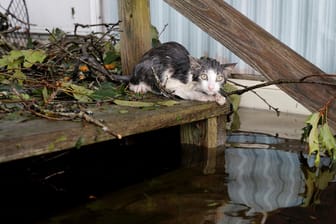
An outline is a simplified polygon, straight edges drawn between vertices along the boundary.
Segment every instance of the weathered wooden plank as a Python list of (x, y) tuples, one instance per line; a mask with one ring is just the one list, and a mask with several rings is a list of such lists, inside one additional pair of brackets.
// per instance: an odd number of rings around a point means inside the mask
[[(43, 119), (33, 119), (20, 122), (0, 120), (0, 162), (2, 162), (58, 151), (75, 147), (78, 145), (85, 145), (112, 139), (116, 138), (104, 132), (101, 128), (85, 122), (61, 121), (54, 121)], [(103, 120), (110, 129), (124, 137), (131, 135), (167, 127), (186, 124), (192, 122), (225, 114), (228, 112), (228, 106), (219, 106), (215, 103), (206, 103), (190, 101), (180, 101), (179, 105), (169, 106), (161, 106), (153, 110), (149, 110), (113, 105), (102, 106), (97, 108), (92, 108), (95, 119)], [(127, 113), (119, 113), (123, 110), (127, 110)]]
[(118, 0), (119, 14), (119, 18), (121, 21), (120, 27), (122, 32), (120, 34), (121, 38), (120, 42), (121, 52), (121, 59), (123, 74), (127, 75), (131, 74), (134, 67), (138, 62), (143, 54), (151, 48), (151, 28), (149, 2), (148, 0)]
[[(239, 57), (270, 80), (283, 79), (299, 79), (306, 76), (313, 75), (321, 75), (324, 77), (314, 77), (313, 80), (323, 80), (329, 82), (336, 83), (336, 81), (326, 76), (323, 71), (318, 68), (288, 47), (262, 28), (250, 20), (228, 4), (222, 0), (164, 0), (171, 6), (185, 16), (210, 35), (221, 43)], [(336, 95), (336, 90), (334, 87), (311, 84), (287, 84), (278, 86), (309, 109), (315, 111), (322, 107), (331, 98)], [(336, 127), (336, 113), (329, 113), (329, 118), (333, 126)], [(332, 104), (330, 111), (336, 110), (336, 104)]]
[(180, 137), (183, 151), (191, 151), (195, 152), (195, 146), (199, 146), (206, 150), (207, 154), (206, 158), (206, 162), (203, 170), (204, 174), (211, 174), (215, 173), (216, 169), (217, 153), (220, 146), (224, 146), (226, 139), (226, 123), (227, 115), (222, 115), (213, 117), (203, 120), (185, 124), (180, 126)]
[(218, 128), (217, 121), (217, 117), (213, 117), (205, 120), (206, 129), (205, 142), (205, 146), (208, 148), (213, 148), (217, 147), (217, 136)]
[(225, 144), (226, 132), (226, 115), (219, 115), (221, 116), (212, 117), (203, 120), (185, 124), (181, 126), (180, 133), (181, 139), (181, 143), (187, 145), (194, 145), (201, 146), (207, 148), (215, 148), (221, 146)]

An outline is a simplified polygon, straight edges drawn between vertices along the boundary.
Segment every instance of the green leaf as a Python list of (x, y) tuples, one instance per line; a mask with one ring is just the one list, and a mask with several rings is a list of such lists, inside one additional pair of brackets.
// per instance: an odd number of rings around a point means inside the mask
[(8, 66), (6, 67), (9, 69), (15, 69), (20, 68), (22, 63), (25, 68), (30, 68), (33, 64), (38, 63), (36, 62), (42, 63), (46, 57), (46, 53), (42, 50), (34, 50), (31, 49), (27, 50), (14, 50), (10, 51), (9, 55), (7, 55), (3, 56), (0, 60), (0, 67)]
[(233, 112), (232, 116), (231, 114), (232, 120), (230, 128), (230, 131), (235, 131), (239, 130), (241, 125), (239, 113), (237, 112)]
[(20, 100), (22, 99), (25, 100), (29, 100), (30, 99), (30, 95), (29, 95), (25, 93), (20, 93), (20, 95), (19, 96), (15, 95), (14, 95), (10, 98)]
[(40, 50), (34, 50), (28, 49), (30, 50), (23, 50), (22, 53), (25, 58), (23, 66), (26, 68), (30, 68), (33, 64), (38, 63), (42, 63), (46, 57), (46, 53), (44, 51)]
[(335, 172), (331, 170), (325, 170), (320, 173), (319, 172), (319, 176), (317, 176), (315, 183), (316, 188), (320, 190), (325, 190), (333, 180), (335, 175)]
[(74, 98), (80, 102), (92, 102), (92, 100), (90, 96), (94, 93), (94, 91), (86, 88), (82, 86), (77, 85), (69, 83), (62, 83), (62, 87), (64, 92), (68, 93), (73, 95)]
[(16, 70), (21, 68), (22, 60), (23, 59), (18, 59), (16, 60), (11, 62), (7, 65), (7, 69), (9, 70), (13, 69), (17, 69)]
[(116, 99), (113, 102), (118, 105), (122, 106), (135, 107), (140, 107), (138, 108), (145, 107), (151, 107), (155, 105), (154, 103), (150, 102), (133, 101), (120, 100)]
[(5, 76), (1, 75), (0, 76), (0, 83), (5, 85), (9, 85), (10, 83), (10, 82)]
[(19, 50), (12, 50), (8, 55), (4, 55), (0, 60), (0, 67), (5, 67), (6, 65), (8, 69), (19, 68), (22, 62), (23, 56), (22, 52)]
[(24, 56), (22, 52), (24, 51), (18, 50), (12, 50), (11, 52), (10, 50), (9, 59), (10, 61), (14, 61)]
[(83, 146), (85, 142), (83, 137), (81, 135), (77, 140), (75, 144), (75, 148), (78, 149), (79, 149)]
[(104, 56), (104, 60), (103, 58), (104, 64), (110, 64), (115, 61), (119, 59), (120, 57), (120, 56), (117, 52), (113, 51), (107, 51)]
[(317, 113), (313, 113), (307, 120), (306, 123), (311, 125), (312, 127), (309, 134), (308, 138), (309, 150), (309, 155), (316, 154), (315, 165), (316, 166), (318, 166), (320, 162), (320, 156), (319, 151), (320, 147), (319, 142), (319, 127), (318, 129), (319, 122), (321, 118), (321, 114), (319, 112), (315, 112)]
[(42, 93), (43, 101), (46, 102), (48, 101), (49, 97), (48, 91), (46, 87), (45, 86), (42, 90)]
[(52, 32), (48, 39), (51, 42), (57, 42), (59, 40), (63, 39), (66, 35), (66, 33), (62, 30), (58, 28), (53, 28)]
[(305, 123), (312, 125), (314, 129), (314, 126), (317, 127), (320, 119), (321, 118), (321, 114), (318, 112), (311, 114), (308, 118)]
[(152, 47), (155, 47), (159, 45), (160, 43), (159, 37), (159, 33), (156, 27), (152, 25), (151, 26), (151, 33), (152, 43)]
[(314, 153), (318, 152), (320, 147), (319, 146), (318, 129), (316, 128), (312, 128), (311, 132), (310, 133), (308, 138), (309, 150), (309, 154), (310, 156), (313, 152)]
[(7, 56), (5, 56), (1, 58), (0, 61), (0, 67), (4, 67), (8, 65), (10, 62), (9, 57)]
[(23, 56), (21, 52), (17, 50), (12, 50), (9, 55), (4, 55), (0, 62), (0, 66), (3, 67), (7, 66), (7, 69), (16, 69), (20, 68), (23, 61)]
[(80, 102), (92, 102), (92, 99), (87, 95), (86, 95), (79, 93), (73, 93), (73, 97)]
[[(236, 94), (234, 94), (229, 96), (233, 109), (234, 112), (237, 112), (240, 104), (241, 96)], [(223, 88), (224, 92), (228, 93), (234, 91), (238, 89), (237, 87), (228, 83), (225, 83), (223, 86)]]
[(152, 25), (151, 26), (151, 35), (152, 39), (157, 39), (158, 41), (159, 37), (159, 33), (156, 27)]
[(13, 79), (17, 80), (19, 85), (23, 85), (23, 81), (25, 81), (27, 77), (26, 76), (21, 70), (15, 70), (15, 71), (12, 77)]
[(106, 82), (101, 84), (101, 87), (92, 94), (91, 97), (96, 100), (107, 100), (112, 98), (116, 98), (124, 94), (124, 90), (125, 88), (121, 86), (117, 86), (109, 82)]
[(320, 153), (318, 150), (316, 153), (316, 158), (314, 163), (315, 167), (319, 167), (320, 161)]
[(334, 158), (332, 159), (335, 159), (335, 152), (334, 152), (336, 149), (336, 142), (335, 138), (332, 133), (330, 128), (326, 122), (321, 128), (320, 131), (320, 136), (321, 142), (323, 147), (326, 148), (329, 154), (329, 155), (333, 155)]
[(179, 104), (179, 102), (178, 101), (170, 100), (166, 100), (164, 101), (158, 101), (157, 104), (163, 106), (169, 106), (167, 107), (172, 106), (173, 106), (177, 104)]

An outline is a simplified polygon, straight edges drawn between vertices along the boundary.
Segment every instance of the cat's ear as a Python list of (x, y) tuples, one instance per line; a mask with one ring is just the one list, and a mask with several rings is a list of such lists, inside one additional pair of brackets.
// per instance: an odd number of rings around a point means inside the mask
[(221, 64), (221, 67), (225, 70), (226, 70), (230, 72), (233, 70), (237, 63), (231, 63), (227, 64)]
[(222, 70), (223, 68), (223, 73), (225, 77), (225, 80), (228, 79), (231, 74), (232, 70), (233, 70), (237, 63), (231, 63), (227, 64), (221, 64)]
[(201, 63), (200, 65), (199, 60), (189, 55), (190, 67), (192, 70), (199, 70), (201, 67)]

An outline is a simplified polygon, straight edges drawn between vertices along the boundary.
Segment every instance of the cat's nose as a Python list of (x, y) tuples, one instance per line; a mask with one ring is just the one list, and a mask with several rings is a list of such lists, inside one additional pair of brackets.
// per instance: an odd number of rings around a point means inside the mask
[(214, 90), (214, 86), (213, 85), (209, 85), (208, 88), (211, 92), (212, 91)]

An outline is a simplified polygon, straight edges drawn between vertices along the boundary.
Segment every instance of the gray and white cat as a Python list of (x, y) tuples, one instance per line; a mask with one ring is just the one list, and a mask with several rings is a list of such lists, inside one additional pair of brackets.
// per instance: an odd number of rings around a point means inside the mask
[(221, 64), (217, 61), (213, 59), (207, 58), (196, 59), (190, 56), (188, 51), (181, 45), (175, 42), (168, 42), (151, 49), (146, 53), (145, 53), (139, 63), (135, 66), (134, 71), (130, 79), (129, 89), (137, 93), (145, 93), (149, 91), (155, 93), (160, 93), (164, 90), (183, 99), (201, 101), (215, 101), (222, 106), (226, 102), (225, 97), (220, 94), (220, 89), (224, 82), (225, 83), (235, 64)]

